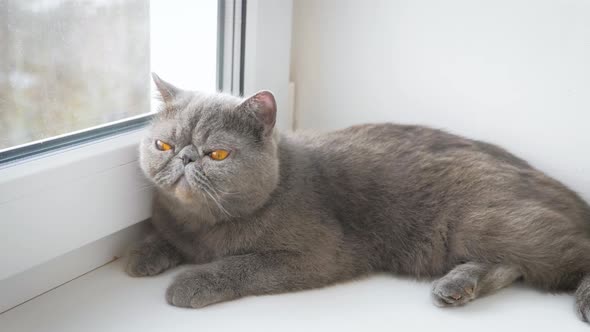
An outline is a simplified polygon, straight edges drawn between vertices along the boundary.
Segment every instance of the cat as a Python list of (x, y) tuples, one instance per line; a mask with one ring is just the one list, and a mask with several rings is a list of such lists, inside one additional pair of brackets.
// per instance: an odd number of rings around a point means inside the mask
[(590, 208), (576, 193), (500, 147), (421, 126), (388, 124), (359, 125), (323, 134), (279, 134), (275, 128), (277, 107), (273, 95), (265, 90), (244, 99), (224, 94), (210, 94), (181, 90), (154, 74), (153, 78), (163, 101), (163, 106), (140, 145), (140, 164), (147, 177), (156, 185), (152, 221), (155, 231), (131, 252), (126, 270), (132, 276), (152, 276), (181, 264), (192, 264), (178, 275), (166, 291), (166, 301), (175, 306), (197, 308), (250, 295), (274, 294), (321, 287), (381, 272), (434, 280), (431, 293), (434, 304), (443, 307), (458, 306), (507, 286), (518, 280), (547, 291), (575, 291), (578, 316), (587, 322), (590, 317)]

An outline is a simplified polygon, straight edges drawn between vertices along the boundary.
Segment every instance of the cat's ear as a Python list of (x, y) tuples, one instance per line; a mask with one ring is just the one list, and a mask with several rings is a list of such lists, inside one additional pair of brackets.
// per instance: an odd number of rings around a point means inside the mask
[(276, 122), (276, 117), (277, 107), (275, 99), (273, 95), (270, 91), (262, 90), (244, 100), (238, 107), (239, 110), (252, 112), (262, 124), (264, 128), (264, 135), (267, 136), (271, 134)]
[(157, 74), (152, 72), (153, 80), (162, 98), (165, 103), (171, 103), (181, 90), (173, 85), (167, 82), (160, 78)]

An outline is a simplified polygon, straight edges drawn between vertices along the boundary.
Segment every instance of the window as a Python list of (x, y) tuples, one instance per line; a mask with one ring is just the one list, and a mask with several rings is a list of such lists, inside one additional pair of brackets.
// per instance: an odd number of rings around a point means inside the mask
[(100, 135), (143, 124), (153, 109), (150, 71), (157, 71), (160, 76), (184, 88), (214, 91), (217, 85), (218, 31), (218, 0), (186, 1), (164, 1), (126, 0), (113, 1), (33, 0), (0, 0), (0, 38), (2, 45), (0, 56), (0, 161), (14, 159)]

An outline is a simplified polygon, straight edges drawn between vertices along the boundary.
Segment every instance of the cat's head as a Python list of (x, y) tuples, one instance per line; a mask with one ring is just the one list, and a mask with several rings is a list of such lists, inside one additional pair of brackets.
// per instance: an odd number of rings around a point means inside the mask
[(261, 91), (248, 98), (243, 99), (223, 94), (209, 94), (182, 90), (164, 81), (154, 74), (154, 80), (163, 100), (162, 110), (156, 115), (148, 133), (140, 144), (140, 163), (144, 172), (163, 194), (192, 210), (219, 219), (235, 217), (246, 214), (265, 203), (277, 185), (279, 176), (276, 137), (274, 128), (276, 116), (276, 104), (273, 95), (267, 91)]

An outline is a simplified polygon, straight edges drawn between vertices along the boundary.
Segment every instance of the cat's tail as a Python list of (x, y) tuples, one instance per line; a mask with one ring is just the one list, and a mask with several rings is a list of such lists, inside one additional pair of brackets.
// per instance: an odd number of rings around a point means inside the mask
[(590, 322), (590, 274), (586, 274), (582, 279), (575, 293), (576, 307), (576, 311), (580, 319), (586, 322)]

